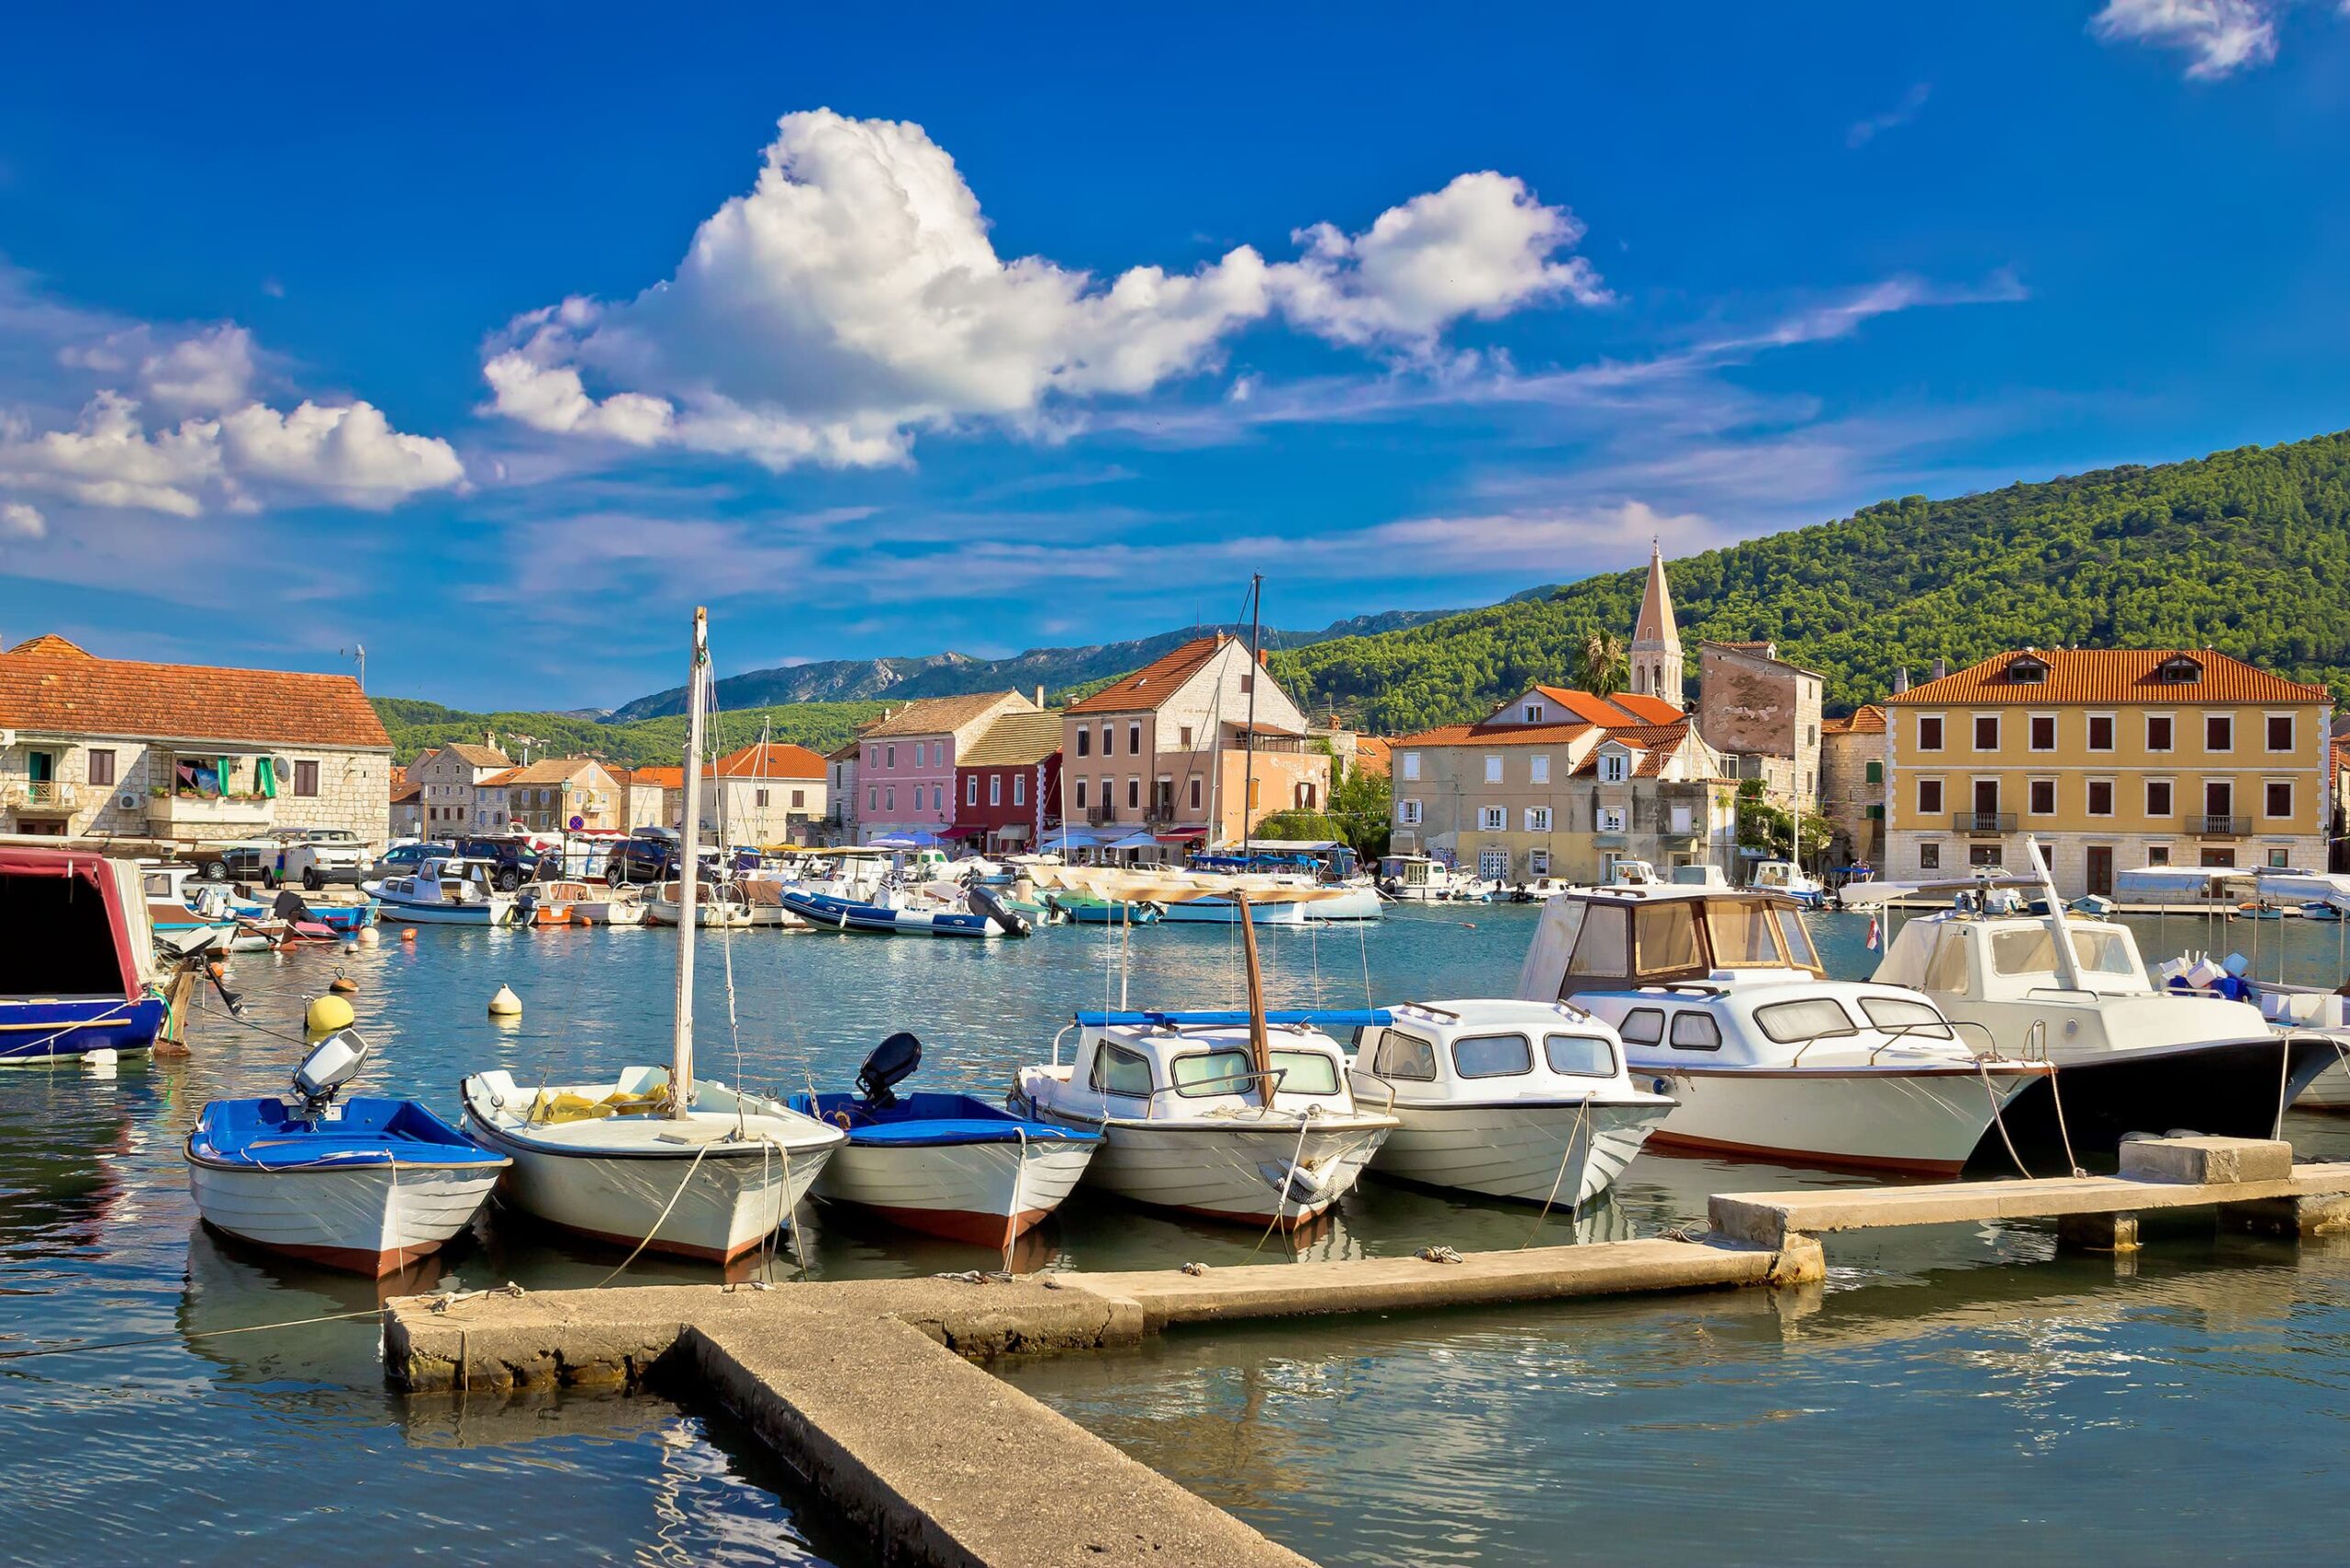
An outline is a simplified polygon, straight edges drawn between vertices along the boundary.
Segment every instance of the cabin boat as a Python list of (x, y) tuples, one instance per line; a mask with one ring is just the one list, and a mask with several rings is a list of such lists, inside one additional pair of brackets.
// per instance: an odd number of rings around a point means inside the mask
[(787, 1102), (794, 1108), (845, 1130), (848, 1139), (822, 1168), (812, 1191), (820, 1202), (847, 1205), (924, 1234), (1004, 1249), (1053, 1212), (1076, 1186), (1102, 1141), (1099, 1134), (1021, 1116), (972, 1094), (923, 1092), (900, 1095), (895, 1089), (920, 1065), (921, 1048), (914, 1036), (901, 1032), (884, 1041), (859, 1070), (857, 1093), (796, 1093)]
[(0, 1062), (21, 1062), (85, 1055), (93, 1050), (142, 1050), (151, 1047), (166, 1021), (166, 1003), (156, 989), (153, 927), (139, 867), (84, 850), (0, 845)]
[(576, 905), (593, 897), (593, 890), (582, 880), (554, 880), (528, 882), (516, 895), (516, 923), (522, 925), (551, 926), (587, 923), (576, 914)]
[(444, 924), (482, 926), (506, 925), (513, 919), (515, 896), (497, 890), (495, 880), (498, 868), (493, 860), (458, 857), (437, 857), (426, 859), (414, 873), (363, 884), (363, 889), (400, 924)]
[(1630, 1082), (1617, 1033), (1596, 1015), (1567, 1003), (1485, 999), (1400, 1004), (1385, 1010), (1393, 1021), (1361, 1030), (1348, 1078), (1359, 1103), (1382, 1105), (1400, 1122), (1371, 1160), (1373, 1173), (1414, 1183), (1572, 1210), (1604, 1194), (1675, 1104), (1673, 1098)]
[[(1122, 1012), (1080, 1013), (1055, 1038), (1052, 1062), (1020, 1069), (1009, 1103), (1015, 1113), (1103, 1137), (1088, 1176), (1092, 1184), (1129, 1201), (1214, 1219), (1295, 1227), (1319, 1217), (1349, 1190), (1399, 1121), (1390, 1113), (1362, 1109), (1347, 1083), (1344, 1052), (1322, 1026), (1384, 1021), (1384, 1014), (1265, 1013), (1260, 1034), (1245, 1012)], [(1062, 1063), (1060, 1047), (1072, 1028), (1077, 1036), (1069, 1061)]]
[[(2283, 1107), (2338, 1057), (2332, 1040), (2318, 1031), (2277, 1030), (2250, 1002), (2159, 988), (2149, 977), (2131, 930), (2118, 924), (2071, 914), (2057, 896), (2036, 839), (2026, 840), (2032, 873), (1918, 885), (1870, 884), (1873, 899), (1956, 890), (1953, 907), (1905, 924), (1875, 972), (1877, 982), (1917, 988), (1951, 1017), (2005, 1055), (2055, 1064), (2058, 1076), (2019, 1100), (2005, 1121), (2027, 1162), (2110, 1156), (2128, 1133), (2190, 1128), (2206, 1135), (2266, 1138), (2277, 1136)], [(2018, 889), (2038, 893), (2044, 912), (2034, 915), (2017, 910)]]
[(1566, 1001), (1603, 1017), (1620, 1036), (1631, 1079), (1679, 1102), (1651, 1137), (1655, 1148), (1811, 1165), (1949, 1174), (1962, 1170), (2006, 1106), (2049, 1074), (2049, 1066), (1976, 1055), (1942, 1014), (1916, 991), (1889, 985), (1828, 981), (1797, 906), (1777, 896), (1698, 887), (1667, 886), (1572, 891), (1550, 902), (1522, 968), (1516, 995), (1528, 1002)]
[(1140, 925), (1157, 924), (1165, 917), (1165, 907), (1147, 902), (1118, 902), (1077, 892), (1046, 893), (1034, 905), (1039, 918), (1066, 924), (1120, 924)]
[(1390, 899), (1404, 902), (1483, 902), (1491, 897), (1483, 883), (1428, 856), (1396, 854), (1381, 858), (1378, 890)]
[(1802, 907), (1816, 908), (1825, 904), (1827, 897), (1825, 888), (1819, 880), (1803, 872), (1798, 866), (1787, 860), (1762, 860), (1754, 865), (1749, 885), (1754, 890), (1785, 898)]
[(314, 1047), (294, 1076), (292, 1096), (209, 1102), (183, 1146), (194, 1201), (206, 1224), (240, 1239), (297, 1258), (375, 1279), (405, 1269), (464, 1230), (490, 1195), (509, 1160), (477, 1145), (414, 1100), (361, 1096), (336, 1103), (339, 1092), (364, 1064), (369, 1050), (355, 1032), (345, 1030)]

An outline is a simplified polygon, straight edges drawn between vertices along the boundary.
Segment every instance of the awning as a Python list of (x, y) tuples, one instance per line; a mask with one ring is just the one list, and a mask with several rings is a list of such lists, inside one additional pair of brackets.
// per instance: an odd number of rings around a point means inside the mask
[(1134, 850), (1158, 848), (1161, 841), (1155, 834), (1137, 831), (1110, 844), (1107, 847), (1117, 850)]
[(1006, 842), (1024, 842), (1029, 836), (1031, 830), (1028, 823), (1009, 823), (991, 830), (998, 839)]
[(1196, 843), (1205, 838), (1207, 830), (1203, 827), (1199, 828), (1180, 829), (1156, 834), (1158, 841), (1163, 844), (1179, 844)]

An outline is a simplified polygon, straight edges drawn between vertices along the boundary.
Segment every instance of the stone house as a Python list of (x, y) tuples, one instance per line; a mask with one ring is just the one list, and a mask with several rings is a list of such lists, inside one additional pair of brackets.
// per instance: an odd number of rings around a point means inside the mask
[(1784, 807), (1818, 811), (1820, 790), (1823, 675), (1779, 658), (1776, 645), (1769, 642), (1705, 642), (1699, 644), (1698, 729), (1707, 744), (1731, 762), (1737, 778), (1762, 778), (1767, 799)]
[(1822, 720), (1819, 809), (1833, 829), (1830, 853), (1831, 863), (1877, 865), (1886, 848), (1886, 711), (1881, 705), (1863, 705), (1849, 716)]
[(722, 829), (730, 844), (762, 846), (808, 842), (811, 826), (823, 821), (827, 807), (827, 769), (825, 759), (805, 747), (789, 743), (754, 743), (706, 765), (699, 810), (701, 827), (711, 833)]
[(356, 681), (348, 676), (236, 669), (100, 658), (62, 637), (44, 634), (0, 654), (0, 832), (70, 837), (149, 837), (192, 845), (254, 836), (286, 828), (339, 828), (376, 846), (387, 839), (393, 745)]
[(425, 833), (439, 838), (450, 838), (477, 830), (475, 790), (484, 779), (515, 767), (509, 756), (493, 745), (455, 743), (428, 749), (418, 756), (407, 769), (408, 779), (420, 787)]
[(573, 829), (609, 831), (622, 828), (627, 798), (615, 778), (601, 764), (587, 758), (551, 758), (495, 773), (476, 786), (474, 831), (495, 833), (515, 829), (558, 833)]
[(392, 777), (389, 807), (388, 832), (395, 838), (416, 838), (423, 835), (424, 812), (421, 786), (408, 778), (405, 770), (395, 767)]
[(828, 809), (824, 820), (824, 838), (827, 843), (839, 845), (856, 843), (858, 814), (857, 767), (862, 743), (854, 737), (826, 754)]

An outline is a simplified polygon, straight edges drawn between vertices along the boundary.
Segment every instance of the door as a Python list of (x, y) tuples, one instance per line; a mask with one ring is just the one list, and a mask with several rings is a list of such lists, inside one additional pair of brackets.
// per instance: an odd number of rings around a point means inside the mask
[(2199, 866), (2208, 868), (2232, 868), (2235, 867), (2235, 851), (2232, 848), (2218, 848), (2205, 847), (2199, 851)]
[(2093, 846), (2087, 848), (2086, 865), (2087, 890), (2092, 895), (2110, 896), (2113, 890), (2114, 852), (2110, 846)]
[(2232, 783), (2225, 780), (2206, 781), (2204, 788), (2205, 815), (2212, 820), (2209, 824), (2211, 831), (2224, 832), (2229, 830), (2232, 814)]
[(1980, 779), (1974, 782), (1974, 801), (1975, 826), (1977, 831), (1995, 831), (1998, 828), (1999, 787), (1997, 779)]

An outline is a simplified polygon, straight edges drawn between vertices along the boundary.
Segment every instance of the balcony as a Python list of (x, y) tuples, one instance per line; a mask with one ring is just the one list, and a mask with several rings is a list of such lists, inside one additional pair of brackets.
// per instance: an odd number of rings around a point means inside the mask
[(205, 837), (266, 828), (273, 823), (273, 801), (265, 797), (218, 796), (208, 798), (195, 794), (167, 793), (150, 795), (147, 815), (151, 828), (163, 836)]
[(69, 813), (81, 803), (81, 788), (73, 783), (51, 780), (28, 780), (10, 787), (6, 795), (6, 803), (21, 812), (35, 813)]
[(2199, 837), (2243, 837), (2252, 833), (2252, 819), (2246, 816), (2221, 815), (2196, 815), (2188, 817), (2188, 831), (2191, 835)]
[(1954, 812), (1952, 821), (1953, 833), (1984, 836), (1998, 836), (2015, 833), (2018, 818), (2013, 812)]

